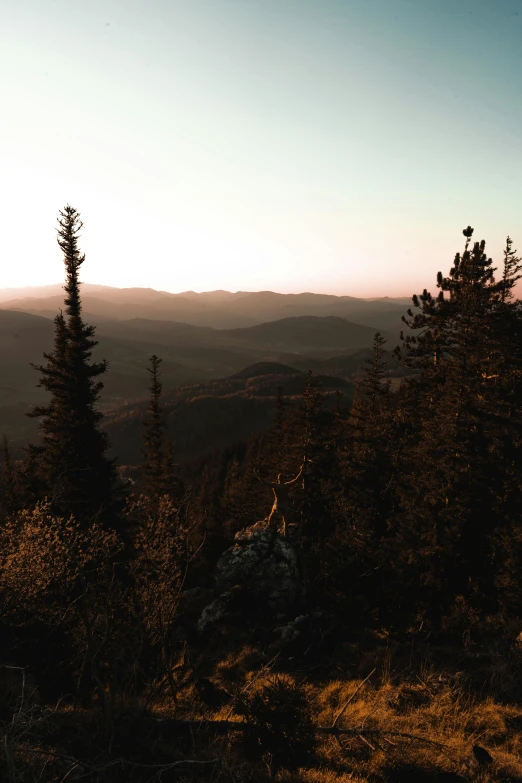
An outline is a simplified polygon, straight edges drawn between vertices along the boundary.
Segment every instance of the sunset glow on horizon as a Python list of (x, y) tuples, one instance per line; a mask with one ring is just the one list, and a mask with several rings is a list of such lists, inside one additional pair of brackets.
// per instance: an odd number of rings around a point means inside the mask
[(78, 208), (84, 222), (81, 244), (87, 256), (82, 278), (93, 283), (123, 287), (149, 287), (173, 292), (227, 290), (329, 293), (356, 296), (406, 296), (425, 287), (434, 289), (436, 271), (446, 272), (463, 244), (462, 229), (470, 223), (497, 264), (508, 233), (522, 252), (522, 7), (519, 0), (208, 0), (94, 0), (90, 3), (28, 0), (2, 0), (4, 39), (0, 54), (2, 86), (1, 207), (0, 255), (3, 271), (0, 287), (52, 284), (63, 279), (63, 264), (55, 239), (56, 216), (67, 202)]

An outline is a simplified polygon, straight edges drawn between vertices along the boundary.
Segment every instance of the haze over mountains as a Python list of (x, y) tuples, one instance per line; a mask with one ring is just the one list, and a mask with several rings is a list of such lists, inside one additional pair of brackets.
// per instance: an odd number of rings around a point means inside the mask
[[(105, 319), (118, 320), (141, 318), (160, 320), (172, 320), (194, 325), (224, 329), (255, 325), (288, 317), (309, 315), (342, 317), (360, 324), (396, 332), (399, 328), (402, 313), (411, 300), (382, 298), (374, 300), (367, 300), (354, 297), (307, 293), (295, 294), (281, 294), (269, 291), (253, 292), (240, 292), (214, 291), (201, 293), (187, 292), (176, 294), (144, 288), (117, 288), (88, 284), (82, 284), (82, 297), (85, 316), (95, 318), (98, 323)], [(0, 305), (3, 309), (20, 310), (50, 318), (63, 306), (63, 288), (59, 285), (25, 289), (5, 289), (0, 292)]]
[[(231, 376), (252, 365), (269, 362), (286, 365), (295, 373), (308, 369), (331, 376), (350, 377), (364, 361), (377, 329), (386, 338), (390, 349), (396, 344), (407, 300), (381, 299), (370, 301), (353, 297), (316, 294), (282, 294), (266, 291), (252, 293), (219, 291), (177, 294), (140, 288), (124, 289), (86, 284), (82, 287), (85, 320), (96, 325), (97, 346), (93, 358), (109, 360), (109, 373), (105, 376), (101, 404), (106, 412), (134, 403), (147, 395), (146, 363), (154, 352), (162, 357), (162, 379), (167, 393), (180, 387)], [(4, 370), (0, 385), (0, 429), (17, 443), (36, 436), (36, 422), (25, 415), (29, 407), (45, 400), (45, 393), (37, 386), (38, 374), (30, 365), (41, 363), (44, 352), (52, 349), (54, 328), (52, 319), (63, 307), (63, 287), (59, 284), (50, 286), (0, 290), (0, 357)], [(245, 406), (244, 402), (231, 402), (232, 406)], [(205, 396), (206, 392), (200, 389), (197, 396)]]

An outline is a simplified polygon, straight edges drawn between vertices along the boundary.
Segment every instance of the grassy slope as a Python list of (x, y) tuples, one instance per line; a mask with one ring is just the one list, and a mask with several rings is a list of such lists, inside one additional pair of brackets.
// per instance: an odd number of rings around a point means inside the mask
[[(230, 634), (214, 637), (187, 654), (181, 652), (173, 673), (177, 688), (174, 701), (166, 683), (155, 691), (146, 709), (144, 697), (117, 704), (112, 717), (114, 725), (109, 729), (98, 709), (84, 710), (61, 704), (54, 708), (18, 710), (11, 723), (13, 733), (18, 731), (15, 755), (18, 770), (32, 770), (23, 780), (62, 780), (68, 769), (80, 768), (75, 759), (102, 770), (99, 780), (137, 782), (164, 780), (236, 783), (278, 781), (282, 783), (460, 783), (467, 781), (486, 783), (520, 783), (522, 779), (522, 709), (514, 694), (509, 699), (509, 675), (499, 691), (494, 686), (495, 674), (477, 689), (468, 673), (434, 668), (426, 660), (407, 663), (400, 655), (395, 659), (384, 637), (381, 644), (364, 653), (354, 645), (341, 647), (319, 665), (305, 664), (302, 659), (276, 660), (253, 643), (244, 632), (244, 645), (231, 653)], [(219, 709), (208, 708), (199, 698), (195, 684), (197, 677), (206, 676), (230, 694), (247, 700), (269, 687), (275, 671), (288, 687), (298, 686), (309, 706), (318, 741), (312, 760), (294, 770), (274, 769), (273, 759), (260, 748), (252, 755), (243, 745), (241, 709), (231, 709), (230, 702)], [(493, 758), (491, 766), (481, 767), (471, 753), (475, 743), (487, 749)], [(336, 737), (320, 732), (321, 727), (331, 727), (341, 708), (346, 705), (337, 727), (350, 733)], [(227, 720), (231, 722), (230, 731), (215, 734), (207, 722)], [(172, 727), (172, 719), (196, 722), (188, 733)], [(24, 724), (32, 715), (32, 723), (24, 734)], [(191, 759), (191, 764), (183, 766), (182, 759)], [(46, 757), (45, 749), (57, 755)], [(38, 748), (35, 755), (25, 751)]]
[[(296, 659), (276, 662), (272, 671), (284, 670), (283, 677), (291, 684), (300, 684), (310, 705), (315, 727), (330, 727), (342, 706), (349, 702), (338, 724), (339, 728), (351, 730), (352, 735), (336, 737), (320, 734), (315, 763), (294, 772), (279, 771), (276, 780), (297, 783), (431, 783), (462, 780), (501, 783), (522, 781), (522, 708), (520, 704), (520, 679), (509, 668), (508, 660), (518, 656), (518, 665), (522, 664), (522, 652), (513, 650), (502, 660), (497, 651), (485, 680), (479, 684), (474, 677), (480, 673), (473, 663), (480, 657), (473, 652), (461, 663), (468, 672), (458, 671), (451, 665), (448, 670), (437, 668), (429, 661), (429, 652), (423, 651), (424, 660), (408, 661), (408, 649), (394, 653), (384, 636), (376, 646), (363, 652), (358, 645), (342, 645), (318, 666), (309, 666)], [(226, 646), (220, 649), (215, 639), (197, 663), (205, 675), (232, 693), (240, 693), (270, 659), (249, 643), (237, 654), (226, 654)], [(204, 707), (189, 680), (180, 693), (179, 707), (186, 717), (221, 720), (227, 717), (230, 707), (213, 712)], [(221, 754), (231, 766), (240, 763), (233, 739), (229, 738), (207, 748), (207, 756)], [(487, 748), (494, 760), (490, 767), (480, 767), (471, 751), (474, 744)], [(244, 780), (270, 780), (260, 769), (246, 765), (242, 759)], [(250, 692), (263, 689), (270, 681), (270, 674), (258, 678)], [(373, 669), (375, 673), (365, 682), (367, 676)], [(223, 780), (242, 779), (223, 776)]]

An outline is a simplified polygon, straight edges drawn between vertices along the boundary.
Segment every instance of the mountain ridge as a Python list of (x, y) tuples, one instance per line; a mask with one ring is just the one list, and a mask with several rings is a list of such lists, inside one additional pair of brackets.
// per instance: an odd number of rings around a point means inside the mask
[[(152, 320), (171, 320), (199, 326), (227, 329), (247, 327), (288, 317), (311, 316), (337, 316), (398, 335), (401, 327), (401, 317), (406, 309), (406, 304), (390, 299), (374, 300), (370, 301), (356, 297), (306, 292), (295, 294), (281, 294), (273, 291), (237, 292), (218, 291), (198, 293), (190, 291), (174, 294), (149, 288), (114, 288), (82, 284), (82, 298), (84, 310), (96, 323), (111, 320), (117, 321), (141, 318)], [(50, 286), (45, 289), (45, 296), (24, 296), (8, 299), (0, 291), (0, 309), (19, 310), (49, 318), (63, 307), (63, 288)], [(33, 287), (25, 291), (34, 294), (38, 293), (38, 288)]]
[[(292, 368), (294, 374), (316, 367), (319, 372), (323, 369), (320, 361), (370, 348), (376, 329), (355, 324), (339, 317), (295, 316), (250, 327), (224, 330), (175, 322), (144, 319), (98, 322), (96, 330), (97, 344), (93, 353), (93, 360), (108, 359), (110, 372), (103, 378), (104, 385), (99, 402), (104, 413), (146, 397), (148, 381), (146, 369), (149, 356), (154, 353), (162, 356), (162, 378), (166, 394), (180, 386), (232, 376), (253, 364), (278, 363)], [(43, 353), (52, 350), (55, 327), (50, 319), (21, 311), (12, 311), (0, 308), (0, 360), (3, 370), (0, 386), (0, 431), (15, 441), (31, 439), (36, 433), (37, 422), (24, 416), (31, 406), (43, 404), (47, 398), (45, 391), (37, 386), (39, 375), (30, 364), (41, 364)], [(340, 360), (323, 366), (330, 377), (338, 369), (351, 368), (363, 362), (362, 356), (360, 361)]]
[[(278, 296), (316, 296), (355, 299), (365, 301), (381, 301), (385, 300), (401, 302), (409, 297), (398, 296), (394, 297), (386, 296), (360, 297), (344, 294), (328, 294), (309, 291), (284, 293), (265, 289), (257, 291), (246, 291), (242, 290), (232, 291), (224, 289), (217, 289), (199, 292), (192, 290), (177, 292), (167, 291), (163, 289), (156, 289), (149, 286), (112, 286), (104, 284), (81, 282), (82, 292), (104, 291), (111, 292), (126, 292), (130, 291), (143, 292), (152, 292), (174, 297), (185, 297), (189, 298), (198, 297), (228, 298), (236, 296), (243, 296), (253, 294), (274, 294)], [(39, 296), (44, 296), (45, 292), (53, 290), (53, 294), (63, 292), (63, 282), (35, 286), (0, 287), (0, 302), (7, 301), (7, 296), (11, 299), (21, 298), (24, 291), (26, 297), (34, 295)], [(31, 295), (30, 291), (39, 292)]]

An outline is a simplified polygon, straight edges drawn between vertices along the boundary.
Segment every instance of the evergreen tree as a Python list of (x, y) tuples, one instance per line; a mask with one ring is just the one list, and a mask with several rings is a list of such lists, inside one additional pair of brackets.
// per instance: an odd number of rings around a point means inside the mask
[(268, 480), (275, 481), (279, 473), (288, 480), (297, 473), (303, 460), (303, 448), (298, 432), (300, 422), (296, 420), (296, 409), (285, 396), (283, 386), (278, 386), (275, 401), (275, 410), (273, 428), (258, 438), (258, 464), (254, 466)]
[(143, 422), (144, 430), (142, 452), (144, 459), (144, 474), (147, 493), (156, 496), (164, 494), (164, 488), (163, 473), (165, 456), (164, 451), (165, 424), (160, 408), (160, 399), (162, 391), (162, 385), (159, 379), (159, 368), (162, 360), (154, 354), (150, 357), (147, 371), (150, 376), (150, 398), (146, 417)]
[(296, 473), (303, 462), (303, 474), (294, 491), (294, 517), (299, 526), (299, 531), (308, 578), (323, 593), (330, 575), (327, 565), (325, 545), (331, 535), (334, 525), (334, 514), (333, 501), (335, 494), (334, 490), (338, 473), (337, 453), (334, 447), (338, 417), (328, 406), (325, 392), (320, 379), (309, 371), (299, 407), (296, 413), (296, 430), (299, 460), (294, 469)]
[(384, 348), (386, 341), (378, 331), (374, 337), (372, 349), (372, 357), (365, 362), (362, 388), (365, 398), (370, 404), (372, 411), (376, 409), (379, 401), (382, 397), (388, 394), (390, 390), (389, 374), (387, 366), (387, 362)]
[(513, 528), (515, 516), (520, 516), (520, 451), (517, 421), (501, 416), (506, 399), (520, 399), (516, 384), (520, 374), (520, 312), (518, 306), (510, 302), (510, 293), (520, 270), (509, 245), (503, 280), (496, 282), (491, 258), (486, 257), (484, 241), (470, 244), (473, 228), (465, 229), (466, 244), (462, 256), (458, 253), (448, 276), (437, 275), (438, 297), (433, 299), (426, 291), (413, 302), (420, 311), (405, 322), (414, 330), (420, 330), (420, 337), (405, 337), (399, 356), (407, 365), (421, 371), (420, 380), (410, 385), (420, 420), (416, 441), (412, 444), (401, 482), (399, 551), (415, 590), (420, 616), (430, 613), (432, 621), (450, 626), (465, 605), (467, 617), (498, 613), (503, 599), (498, 587), (499, 561), (497, 546), (502, 531)]
[(19, 509), (20, 500), (19, 483), (16, 469), (12, 459), (7, 437), (4, 435), (3, 442), (1, 467), (0, 478), (0, 519), (4, 520)]
[(304, 461), (310, 463), (307, 467), (307, 473), (313, 471), (316, 458), (320, 456), (325, 447), (327, 424), (330, 420), (329, 411), (327, 413), (324, 387), (318, 377), (309, 371), (302, 396), (299, 413), (301, 428), (301, 445)]
[(374, 339), (372, 355), (362, 368), (362, 376), (358, 381), (351, 409), (343, 425), (343, 437), (339, 454), (341, 485), (338, 501), (338, 521), (331, 544), (331, 555), (335, 587), (346, 594), (363, 596), (363, 610), (366, 617), (373, 615), (380, 623), (387, 623), (392, 580), (389, 547), (389, 539), (393, 535), (390, 520), (394, 506), (394, 493), (401, 455), (404, 424), (398, 396), (391, 393), (386, 356), (384, 346), (386, 342), (378, 332)]
[(234, 536), (237, 531), (258, 521), (268, 514), (269, 506), (266, 489), (259, 481), (254, 472), (261, 464), (263, 472), (266, 470), (265, 461), (269, 452), (265, 451), (266, 439), (258, 435), (251, 438), (246, 442), (238, 442), (226, 451), (229, 457), (226, 465), (222, 462), (222, 471), (219, 479), (223, 486), (219, 499), (219, 517), (222, 522), (222, 529), (228, 540)]
[(148, 371), (150, 378), (150, 395), (149, 404), (144, 422), (144, 431), (142, 452), (144, 459), (144, 484), (145, 494), (150, 498), (157, 501), (160, 497), (167, 495), (177, 500), (181, 500), (182, 488), (178, 471), (173, 459), (172, 446), (165, 438), (166, 426), (161, 408), (162, 383), (159, 376), (162, 359), (155, 354), (150, 357)]
[(503, 304), (513, 301), (513, 290), (518, 280), (522, 279), (522, 266), (521, 259), (516, 255), (517, 251), (513, 249), (513, 243), (509, 235), (506, 240), (506, 245), (504, 250), (502, 284), (501, 288)]
[(514, 422), (521, 407), (522, 397), (522, 355), (522, 314), (519, 301), (514, 298), (514, 287), (522, 277), (522, 263), (512, 245), (512, 240), (508, 236), (504, 252), (502, 280), (500, 284), (500, 300), (493, 316), (493, 328), (490, 332), (490, 363), (488, 385), (492, 399), (490, 407), (492, 414), (497, 416), (499, 425), (507, 418)]
[(271, 434), (271, 445), (274, 453), (273, 456), (275, 465), (280, 473), (283, 468), (287, 469), (287, 465), (281, 465), (287, 455), (287, 449), (284, 447), (288, 445), (288, 407), (283, 392), (283, 386), (277, 387), (276, 408), (274, 419), (274, 425)]
[(493, 327), (490, 331), (490, 358), (484, 404), (484, 425), (488, 431), (491, 462), (496, 469), (495, 480), (495, 504), (499, 522), (491, 537), (491, 558), (494, 564), (495, 587), (499, 611), (505, 616), (520, 616), (522, 612), (521, 588), (522, 546), (522, 427), (522, 317), (521, 302), (514, 297), (514, 287), (522, 276), (522, 261), (517, 255), (508, 236), (504, 250), (503, 269), (501, 285), (501, 300), (493, 317)]
[(39, 385), (51, 394), (48, 405), (35, 408), (30, 415), (41, 419), (40, 429), (42, 446), (31, 448), (29, 458), (36, 468), (44, 492), (50, 500), (52, 511), (64, 515), (73, 514), (80, 520), (85, 521), (109, 509), (114, 499), (115, 479), (114, 465), (106, 456), (108, 445), (107, 437), (99, 428), (102, 415), (96, 407), (103, 384), (98, 378), (107, 371), (107, 362), (91, 362), (92, 352), (97, 343), (93, 338), (95, 328), (85, 324), (82, 317), (79, 272), (85, 258), (78, 247), (79, 233), (83, 225), (78, 212), (68, 204), (58, 218), (58, 243), (63, 253), (66, 274), (65, 293), (65, 316), (61, 313), (55, 317), (55, 336), (53, 352), (44, 355), (46, 364), (35, 367), (41, 374)]

